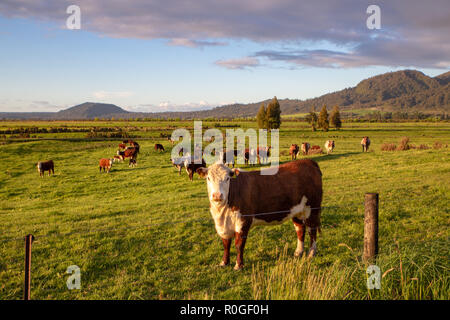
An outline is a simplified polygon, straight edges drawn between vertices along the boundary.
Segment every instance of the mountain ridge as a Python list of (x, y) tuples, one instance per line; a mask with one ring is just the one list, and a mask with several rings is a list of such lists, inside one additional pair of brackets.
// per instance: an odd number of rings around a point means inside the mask
[[(384, 111), (419, 112), (417, 111), (434, 113), (441, 112), (448, 113), (450, 109), (450, 71), (431, 78), (420, 71), (407, 69), (373, 76), (359, 82), (356, 86), (325, 94), (321, 96), (304, 100), (292, 99), (279, 99), (282, 114), (292, 114), (305, 113), (315, 108), (317, 112), (324, 104), (329, 108), (337, 105), (344, 111), (366, 109)], [(0, 113), (0, 119), (33, 119), (68, 120), (84, 120), (98, 118), (110, 119), (115, 118), (178, 118), (182, 119), (203, 118), (225, 118), (254, 117), (262, 104), (268, 105), (269, 99), (257, 102), (245, 104), (238, 103), (220, 106), (210, 109), (190, 112), (182, 111), (155, 112), (151, 113), (127, 111), (113, 104), (87, 102), (53, 113)]]

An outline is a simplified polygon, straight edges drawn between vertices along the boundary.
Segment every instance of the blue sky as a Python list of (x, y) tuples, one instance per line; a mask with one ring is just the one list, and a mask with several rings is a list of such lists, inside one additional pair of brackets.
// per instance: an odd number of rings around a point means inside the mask
[[(69, 15), (59, 9), (53, 12), (52, 1), (47, 1), (45, 9), (21, 0), (0, 5), (0, 112), (19, 111), (55, 111), (88, 101), (114, 103), (128, 110), (139, 111), (195, 110), (234, 102), (247, 103), (260, 101), (275, 96), (279, 98), (304, 99), (356, 85), (362, 79), (382, 73), (412, 67), (432, 76), (448, 71), (450, 54), (448, 46), (441, 46), (428, 35), (448, 30), (448, 23), (436, 26), (427, 20), (414, 26), (389, 24), (390, 19), (394, 21), (402, 20), (387, 14), (386, 25), (380, 30), (366, 30), (366, 12), (348, 18), (349, 24), (326, 21), (322, 30), (320, 22), (315, 29), (298, 31), (289, 24), (283, 25), (290, 12), (281, 6), (272, 19), (260, 22), (248, 23), (256, 9), (260, 15), (261, 6), (242, 8), (248, 14), (242, 17), (230, 15), (225, 19), (215, 11), (216, 19), (191, 18), (179, 26), (173, 26), (193, 13), (187, 12), (167, 15), (163, 2), (157, 2), (161, 11), (145, 19), (167, 21), (167, 26), (145, 21), (135, 21), (134, 16), (146, 16), (146, 10), (125, 12), (119, 6), (99, 16), (95, 8), (87, 7), (85, 15), (82, 4), (82, 30), (67, 30), (65, 20)], [(123, 20), (133, 21), (115, 28), (114, 23)], [(408, 46), (420, 48), (419, 52), (409, 51)], [(417, 32), (414, 39), (408, 32)], [(374, 34), (384, 39), (374, 40)], [(19, 1), (22, 9), (14, 7)], [(309, 10), (322, 10), (320, 6)], [(394, 45), (403, 41), (402, 47)]]

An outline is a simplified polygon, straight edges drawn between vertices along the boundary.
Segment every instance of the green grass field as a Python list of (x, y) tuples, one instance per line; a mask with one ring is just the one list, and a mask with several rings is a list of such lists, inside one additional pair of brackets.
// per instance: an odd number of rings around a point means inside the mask
[[(32, 258), (32, 299), (449, 299), (450, 148), (383, 152), (379, 148), (384, 143), (396, 143), (406, 135), (414, 145), (426, 144), (431, 147), (437, 141), (446, 144), (450, 143), (450, 123), (392, 123), (388, 124), (344, 123), (342, 131), (312, 132), (305, 122), (285, 122), (280, 131), (281, 162), (289, 160), (288, 149), (291, 143), (308, 142), (322, 146), (329, 137), (337, 141), (334, 154), (309, 156), (319, 163), (323, 174), (324, 192), (322, 219), (322, 232), (319, 236), (318, 255), (312, 260), (293, 258), (297, 237), (291, 222), (271, 227), (256, 227), (250, 231), (245, 253), (245, 269), (235, 272), (232, 265), (221, 269), (222, 245), (210, 216), (205, 182), (196, 175), (191, 183), (184, 171), (180, 177), (170, 162), (170, 142), (160, 137), (160, 132), (170, 132), (174, 127), (193, 126), (192, 122), (148, 122), (80, 122), (58, 123), (69, 126), (135, 126), (141, 148), (137, 168), (129, 168), (127, 163), (114, 164), (110, 174), (98, 173), (98, 159), (115, 155), (119, 139), (106, 141), (74, 141), (40, 140), (4, 144), (0, 172), (0, 299), (21, 299), (23, 292), (24, 236), (31, 232), (35, 237)], [(368, 290), (366, 286), (366, 266), (361, 260), (363, 244), (363, 200), (365, 192), (378, 192), (380, 196), (380, 252), (377, 262), (383, 276), (380, 290)], [(74, 264), (81, 268), (81, 290), (68, 290), (66, 268)], [(34, 164), (44, 159), (54, 159), (55, 176), (40, 178)], [(22, 126), (55, 126), (55, 122), (0, 122), (0, 129)], [(361, 153), (360, 139), (367, 134), (372, 140), (370, 153)], [(157, 153), (152, 149), (155, 142), (163, 143), (166, 153)], [(37, 138), (59, 138), (64, 134), (37, 134)], [(241, 122), (243, 128), (253, 127), (255, 123)], [(83, 133), (74, 133), (69, 137), (85, 137)], [(233, 247), (231, 259), (236, 259)]]

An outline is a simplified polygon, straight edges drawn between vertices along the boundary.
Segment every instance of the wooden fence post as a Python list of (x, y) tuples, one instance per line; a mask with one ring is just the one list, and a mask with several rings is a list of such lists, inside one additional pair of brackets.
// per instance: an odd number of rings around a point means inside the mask
[(378, 217), (379, 193), (365, 193), (365, 199), (364, 230), (364, 246), (363, 261), (368, 262), (374, 262), (378, 253)]
[(25, 238), (25, 267), (24, 288), (24, 300), (30, 300), (30, 295), (31, 275), (31, 251), (32, 243), (34, 240), (34, 236), (30, 234), (28, 234)]

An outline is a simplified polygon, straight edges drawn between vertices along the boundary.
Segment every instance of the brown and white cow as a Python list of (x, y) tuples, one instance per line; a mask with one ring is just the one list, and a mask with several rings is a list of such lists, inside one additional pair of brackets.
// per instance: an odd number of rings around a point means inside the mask
[(129, 164), (130, 168), (132, 166), (136, 166), (137, 164), (137, 158), (138, 150), (134, 147), (129, 147), (123, 151), (118, 150), (116, 155), (122, 157), (122, 159), (130, 158)]
[(103, 158), (99, 160), (99, 170), (101, 173), (103, 168), (103, 171), (109, 173), (109, 171), (110, 171), (114, 161), (114, 159), (109, 159)]
[(303, 144), (302, 142), (301, 149), (303, 155), (307, 155), (309, 151), (310, 147), (310, 144), (306, 142), (304, 142)]
[(184, 166), (186, 171), (188, 175), (190, 180), (193, 181), (193, 176), (197, 171), (197, 169), (207, 166), (203, 158), (202, 157), (201, 162), (196, 160), (193, 156), (189, 156), (188, 158), (185, 158), (184, 162)]
[(291, 144), (289, 151), (289, 153), (291, 156), (291, 160), (295, 160), (297, 157), (297, 155), (299, 151), (299, 146), (296, 144)]
[(270, 156), (270, 151), (271, 147), (270, 146), (268, 147), (258, 147), (257, 150), (258, 164), (263, 163), (263, 164), (267, 162)]
[(325, 143), (325, 149), (327, 152), (327, 154), (332, 153), (332, 151), (333, 151), (335, 147), (335, 143), (334, 140), (327, 140)]
[(235, 244), (237, 251), (237, 257), (235, 269), (243, 268), (243, 253), (248, 233), (251, 228), (258, 225), (269, 225), (280, 224), (292, 218), (297, 235), (297, 247), (295, 251), (295, 256), (302, 256), (304, 248), (305, 226), (310, 236), (310, 244), (309, 257), (314, 256), (317, 250), (316, 243), (317, 232), (320, 228), (320, 210), (322, 198), (322, 175), (317, 163), (311, 160), (296, 160), (279, 166), (276, 175), (264, 175), (259, 171), (244, 172), (239, 169), (231, 169), (220, 163), (214, 164), (207, 168), (201, 168), (197, 170), (200, 176), (207, 179), (207, 186), (210, 203), (210, 211), (215, 223), (216, 231), (222, 239), (224, 250), (223, 260), (220, 265), (229, 265), (231, 240), (235, 236)]
[(370, 141), (370, 140), (368, 136), (364, 136), (362, 140), (361, 141), (362, 148), (363, 152), (368, 152), (369, 147), (371, 142)]
[(44, 176), (45, 171), (49, 171), (48, 172), (49, 177), (52, 172), (54, 175), (54, 164), (52, 160), (47, 160), (49, 161), (38, 161), (40, 162), (36, 163), (37, 169), (41, 177), (45, 177)]

